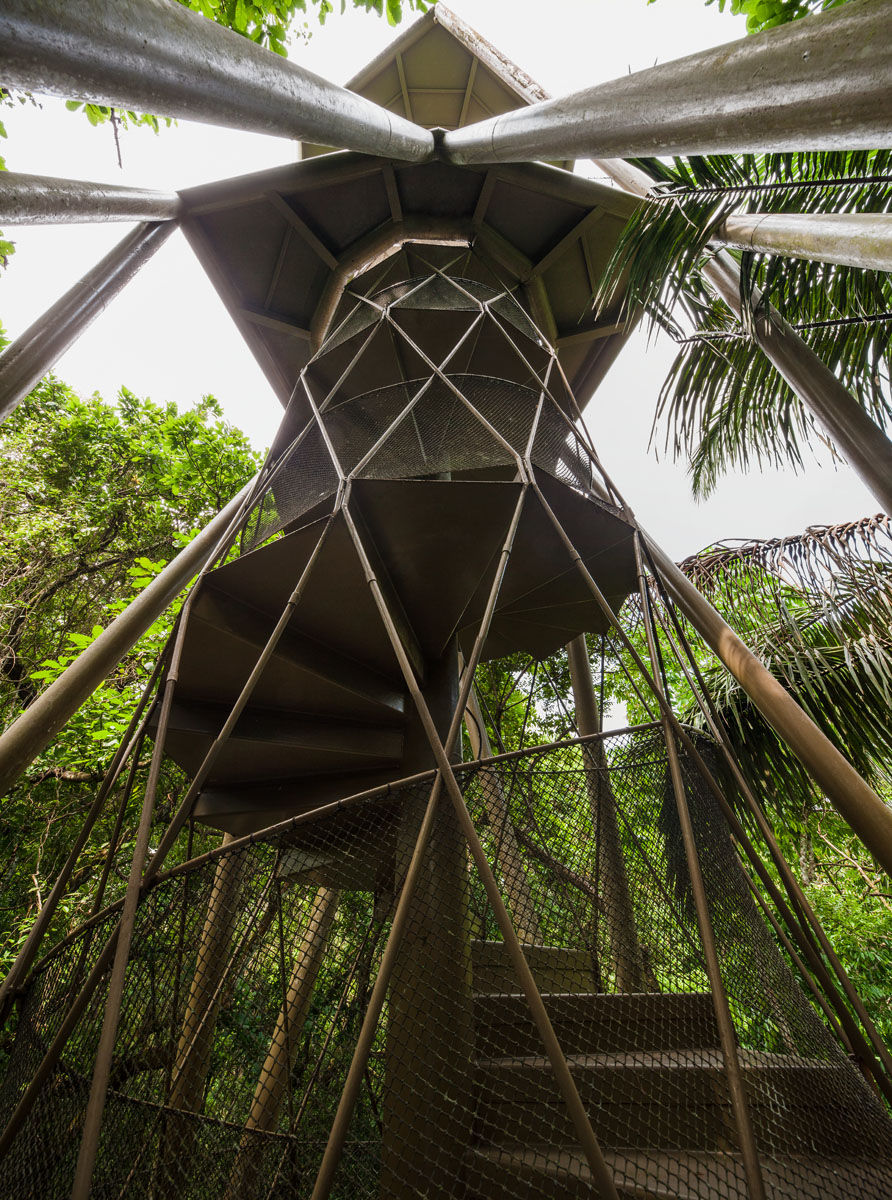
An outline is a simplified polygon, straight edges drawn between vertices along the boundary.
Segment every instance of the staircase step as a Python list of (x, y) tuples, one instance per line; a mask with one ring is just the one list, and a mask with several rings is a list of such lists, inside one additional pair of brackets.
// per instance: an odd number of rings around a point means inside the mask
[[(727, 1126), (728, 1112), (721, 1061), (716, 1053), (683, 1052), (612, 1055), (571, 1056), (568, 1060), (579, 1094), (602, 1146), (613, 1148), (637, 1148), (658, 1147), (663, 1150), (704, 1150), (733, 1148), (733, 1133)], [(496, 1143), (572, 1145), (579, 1143), (567, 1109), (558, 1091), (550, 1063), (544, 1058), (489, 1060), (477, 1066), (478, 1104), (475, 1132), (483, 1141)]]
[[(335, 715), (380, 718), (383, 713), (401, 717), (405, 712), (405, 694), (401, 687), (386, 677), (329, 646), (287, 629), (279, 638), (274, 657), (275, 665), (287, 667), (291, 708), (306, 709), (311, 701), (314, 711)], [(275, 625), (275, 619), (215, 587), (212, 574), (210, 585), (204, 588), (194, 610), (192, 619), (209, 627), (208, 635), (225, 641), (231, 652), (235, 644), (248, 650), (247, 659), (255, 659), (266, 644)]]
[[(667, 994), (594, 994), (544, 993), (543, 1000), (564, 1052), (569, 1055), (718, 1048), (719, 1042), (712, 1000), (708, 993)], [(476, 995), (474, 1003), (477, 1055), (486, 1059), (539, 1056), (544, 1050), (523, 995)]]
[(196, 801), (195, 816), (203, 822), (237, 836), (272, 825), (291, 817), (312, 811), (323, 805), (357, 795), (391, 782), (403, 773), (401, 765), (397, 767), (371, 769), (350, 773), (309, 774), (302, 777), (240, 783), (216, 783), (204, 788)]
[[(604, 1147), (671, 1150), (730, 1150), (736, 1146), (725, 1071), (720, 1051), (710, 1050), (570, 1057), (570, 1069), (596, 1132)], [(761, 1148), (781, 1152), (829, 1152), (843, 1156), (863, 1154), (867, 1148), (862, 1127), (862, 1108), (845, 1104), (847, 1065), (810, 1062), (788, 1055), (741, 1051), (741, 1062), (755, 1131)], [(485, 1060), (476, 1067), (479, 1099), (476, 1131), (483, 1140), (573, 1145), (578, 1140), (558, 1092), (550, 1065), (544, 1058)]]
[[(243, 713), (215, 763), (211, 781), (259, 780), (331, 770), (342, 772), (349, 765), (358, 768), (399, 763), (402, 754), (403, 732), (401, 727), (338, 720), (278, 709), (272, 710), (251, 707)], [(192, 771), (197, 769), (229, 714), (229, 706), (180, 701), (172, 706), (166, 747), (177, 762)]]
[[(595, 1200), (600, 1195), (582, 1153), (572, 1149), (529, 1145), (476, 1147), (467, 1154), (467, 1197), (471, 1200)], [(604, 1156), (619, 1195), (630, 1200), (715, 1200), (720, 1196), (741, 1200), (749, 1194), (742, 1160), (737, 1153), (620, 1153), (607, 1151)], [(892, 1167), (874, 1161), (833, 1159), (816, 1155), (761, 1156), (760, 1162), (768, 1200), (874, 1200), (887, 1200), (892, 1191)]]
[[(525, 944), (523, 950), (540, 990), (552, 993), (592, 992), (595, 986), (590, 953), (584, 950), (533, 944)], [(472, 955), (474, 990), (482, 994), (516, 993), (518, 989), (516, 973), (510, 962), (506, 946), (502, 941), (479, 941), (472, 942)]]

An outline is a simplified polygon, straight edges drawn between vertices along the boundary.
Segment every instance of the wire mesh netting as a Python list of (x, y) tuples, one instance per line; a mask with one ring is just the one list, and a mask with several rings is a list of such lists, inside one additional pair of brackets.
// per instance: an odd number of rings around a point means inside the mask
[[(148, 890), (138, 911), (92, 1192), (101, 1197), (309, 1197), (319, 1170), (431, 793), (431, 778), (310, 814), (177, 867)], [(457, 770), (464, 798), (591, 1122), (622, 1195), (746, 1196), (748, 1192), (664, 744), (653, 728), (597, 740), (529, 751)], [(356, 1065), (357, 1094), (331, 1196), (544, 1197), (598, 1194), (489, 896), (446, 791), (442, 791), (368, 1057)], [(892, 1187), (890, 1123), (870, 1088), (844, 1055), (788, 968), (755, 905), (717, 804), (689, 764), (682, 765), (724, 985), (734, 1019), (745, 1089), (770, 1196), (886, 1197)], [(108, 983), (103, 975), (3, 1165), (5, 1195), (55, 1198), (70, 1191)], [(52, 950), (27, 987), (2, 1105), (8, 1119), (118, 922), (117, 906)]]
[[(358, 467), (359, 478), (396, 480), (436, 476), (485, 478), (515, 468), (515, 454), (525, 455), (541, 393), (504, 379), (458, 373), (447, 375), (448, 382), (435, 375), (381, 388), (331, 406), (321, 418), (342, 471), (348, 475)], [(313, 425), (286, 456), (269, 487), (251, 513), (242, 536), (242, 551), (254, 548), (337, 492), (337, 472), (320, 430)], [(546, 397), (538, 421), (530, 457), (534, 465), (587, 496), (602, 494), (601, 475), (580, 435), (573, 430), (552, 400)], [(486, 427), (496, 430), (504, 444)]]

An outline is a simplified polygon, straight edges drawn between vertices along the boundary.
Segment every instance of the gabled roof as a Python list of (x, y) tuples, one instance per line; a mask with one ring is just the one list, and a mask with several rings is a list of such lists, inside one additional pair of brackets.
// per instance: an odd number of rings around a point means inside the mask
[[(345, 84), (348, 89), (395, 113), (428, 128), (453, 129), (550, 98), (546, 90), (443, 4), (437, 4), (405, 30), (396, 40)], [(326, 151), (324, 147), (302, 143), (301, 157), (311, 157)]]

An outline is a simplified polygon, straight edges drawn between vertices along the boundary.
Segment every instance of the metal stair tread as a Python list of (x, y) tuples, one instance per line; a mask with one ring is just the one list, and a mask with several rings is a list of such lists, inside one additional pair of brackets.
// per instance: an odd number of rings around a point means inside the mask
[[(692, 1152), (643, 1151), (635, 1153), (605, 1150), (604, 1159), (612, 1172), (619, 1195), (637, 1200), (714, 1200), (718, 1170), (729, 1195), (748, 1195), (742, 1156), (728, 1151)], [(885, 1200), (892, 1191), (892, 1167), (860, 1159), (787, 1154), (764, 1154), (759, 1157), (769, 1200), (805, 1200), (820, 1194), (828, 1200), (851, 1200), (853, 1177), (861, 1176), (860, 1200)], [(466, 1161), (471, 1169), (476, 1164), (505, 1170), (510, 1175), (524, 1174), (537, 1185), (532, 1195), (540, 1196), (546, 1179), (552, 1196), (596, 1196), (587, 1162), (581, 1151), (568, 1147), (482, 1144), (469, 1150)], [(809, 1180), (808, 1191), (802, 1189), (803, 1177)], [(872, 1185), (871, 1191), (863, 1190), (863, 1184)]]

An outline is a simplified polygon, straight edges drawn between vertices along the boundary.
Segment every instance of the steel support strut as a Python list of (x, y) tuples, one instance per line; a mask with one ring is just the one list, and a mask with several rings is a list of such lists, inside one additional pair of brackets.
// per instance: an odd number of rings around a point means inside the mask
[(442, 147), (448, 160), (457, 163), (545, 160), (595, 156), (636, 157), (640, 156), (778, 152), (807, 149), (857, 149), (892, 145), (892, 64), (888, 52), (892, 31), (892, 9), (886, 0), (863, 0), (560, 98), (524, 108), (446, 133)]
[(639, 534), (635, 531), (634, 540), (642, 613), (652, 675), (652, 685), (663, 709), (663, 732), (690, 882), (720, 1040), (730, 1098), (750, 1199), (765, 1200), (765, 1190), (737, 1047), (736, 1033), (722, 976), (711, 915), (673, 727), (662, 703), (665, 699), (656, 640), (652, 622)]
[(330, 82), (170, 0), (30, 0), (5, 0), (0, 13), (0, 75), (7, 87), (71, 96), (112, 106), (302, 140), (418, 163), (432, 155), (434, 143), (432, 133)]
[(177, 194), (123, 186), (43, 176), (3, 172), (0, 176), (0, 221), (1, 225), (62, 224), (82, 222), (167, 221), (179, 217), (181, 202)]
[(730, 215), (713, 236), (714, 241), (728, 247), (887, 272), (892, 271), (892, 215), (885, 213), (756, 213)]
[(0, 421), (5, 420), (31, 390), (81, 334), (100, 314), (168, 238), (176, 226), (175, 222), (168, 220), (140, 225), (130, 233), (72, 288), (11, 344), (0, 356)]

